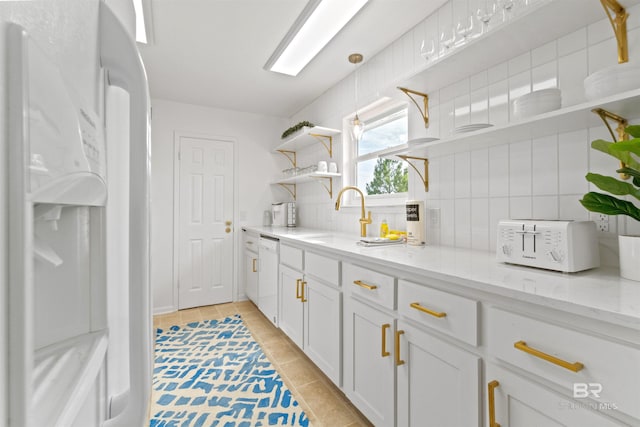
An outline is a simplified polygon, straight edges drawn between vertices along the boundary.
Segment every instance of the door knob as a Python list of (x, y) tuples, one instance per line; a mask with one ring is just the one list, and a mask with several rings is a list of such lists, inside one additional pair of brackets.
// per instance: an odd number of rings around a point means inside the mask
[(225, 232), (228, 233), (232, 232), (231, 231), (231, 229), (232, 228), (229, 227), (225, 228)]
[(225, 225), (227, 226), (231, 226), (232, 222), (230, 221), (225, 221)]

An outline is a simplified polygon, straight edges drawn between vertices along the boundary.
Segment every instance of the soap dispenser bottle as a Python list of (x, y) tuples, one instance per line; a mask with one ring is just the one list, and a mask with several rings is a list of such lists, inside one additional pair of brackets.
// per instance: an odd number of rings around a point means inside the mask
[(383, 220), (380, 226), (380, 237), (383, 238), (387, 236), (388, 233), (389, 235), (389, 228), (386, 219), (383, 219)]

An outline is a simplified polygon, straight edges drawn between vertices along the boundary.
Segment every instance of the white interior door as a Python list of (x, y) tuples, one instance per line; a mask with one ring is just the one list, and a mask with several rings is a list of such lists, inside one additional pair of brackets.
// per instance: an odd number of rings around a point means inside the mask
[(233, 142), (212, 138), (179, 136), (179, 184), (177, 225), (178, 235), (178, 309), (228, 302), (232, 300), (233, 266), (233, 169)]

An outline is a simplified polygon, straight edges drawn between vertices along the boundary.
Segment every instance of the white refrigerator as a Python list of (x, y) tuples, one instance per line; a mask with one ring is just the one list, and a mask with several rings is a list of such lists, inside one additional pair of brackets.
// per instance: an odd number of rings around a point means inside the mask
[[(145, 72), (129, 24), (129, 1), (71, 0), (0, 2), (0, 200), (0, 378), (0, 427), (63, 426), (141, 426), (147, 423), (151, 385), (153, 340), (150, 303), (149, 272), (149, 96)], [(114, 3), (118, 8), (118, 15), (110, 8)]]

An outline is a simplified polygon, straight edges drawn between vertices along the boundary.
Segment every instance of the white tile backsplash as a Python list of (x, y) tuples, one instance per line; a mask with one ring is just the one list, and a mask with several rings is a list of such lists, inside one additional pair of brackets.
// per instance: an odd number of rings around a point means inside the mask
[[(618, 165), (616, 160), (590, 148), (590, 140), (611, 138), (605, 127), (599, 123), (592, 128), (531, 139), (527, 135), (508, 141), (497, 141), (485, 146), (470, 146), (468, 151), (429, 158), (429, 192), (425, 193), (418, 175), (410, 169), (410, 197), (425, 199), (428, 219), (432, 208), (439, 210), (440, 224), (436, 226), (427, 221), (427, 240), (429, 244), (465, 247), (495, 251), (497, 224), (500, 219), (527, 218), (581, 220), (590, 218), (590, 213), (578, 202), (591, 188), (584, 175), (589, 171), (610, 175)], [(616, 63), (617, 55), (615, 39), (610, 24), (604, 14), (601, 20), (501, 63), (485, 68), (470, 69), (468, 75), (445, 87), (429, 88), (430, 125), (425, 129), (413, 105), (409, 104), (409, 137), (449, 137), (456, 126), (472, 123), (508, 124), (510, 120), (510, 101), (534, 90), (556, 87), (562, 90), (562, 105), (566, 107), (585, 101), (583, 81), (590, 73)], [(378, 99), (391, 84), (395, 86), (397, 79), (423, 67), (425, 62), (419, 51), (423, 40), (434, 40), (437, 52), (441, 32), (453, 30), (457, 18), (477, 8), (476, 0), (455, 0), (444, 4), (438, 11), (364, 63), (361, 68), (362, 100), (368, 102)], [(302, 225), (322, 227), (354, 234), (359, 230), (357, 208), (346, 208), (336, 213), (326, 191), (319, 185), (312, 183), (298, 188), (299, 215)], [(335, 105), (352, 107), (353, 99), (353, 81), (345, 78), (298, 115), (326, 126), (338, 127), (343, 115)], [(385, 218), (399, 228), (404, 226), (403, 205), (392, 209), (371, 207), (375, 225)], [(640, 57), (640, 19), (628, 20), (630, 59)], [(626, 229), (640, 233), (640, 224), (628, 224), (625, 218), (610, 218), (610, 235)], [(640, 4), (629, 9), (632, 17), (640, 15)], [(338, 180), (333, 183), (334, 193), (344, 182)], [(338, 144), (333, 151), (341, 153), (342, 145)], [(314, 151), (310, 157), (321, 156), (321, 151)], [(376, 234), (378, 225), (369, 228)], [(334, 157), (340, 163), (341, 154)]]

